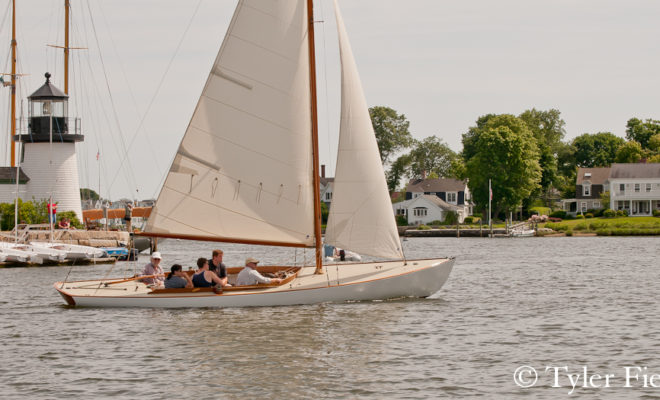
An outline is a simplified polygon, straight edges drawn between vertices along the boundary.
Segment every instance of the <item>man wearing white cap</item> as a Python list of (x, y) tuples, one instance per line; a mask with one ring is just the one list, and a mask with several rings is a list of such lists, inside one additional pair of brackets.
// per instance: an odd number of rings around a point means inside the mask
[(255, 269), (259, 261), (253, 258), (247, 258), (245, 263), (246, 265), (239, 273), (237, 277), (236, 284), (237, 286), (248, 285), (255, 285), (259, 283), (280, 283), (282, 279), (272, 278), (268, 278), (263, 276)]
[(153, 252), (151, 256), (151, 261), (144, 268), (141, 275), (153, 275), (153, 277), (145, 278), (141, 281), (148, 285), (164, 286), (164, 272), (160, 264), (162, 256), (160, 252)]

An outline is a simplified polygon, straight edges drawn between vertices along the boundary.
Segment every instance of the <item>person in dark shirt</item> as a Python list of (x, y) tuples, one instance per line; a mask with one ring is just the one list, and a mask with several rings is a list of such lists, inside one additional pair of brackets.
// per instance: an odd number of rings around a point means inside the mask
[(212, 258), (209, 262), (209, 270), (216, 273), (222, 282), (222, 286), (228, 286), (227, 280), (228, 281), (225, 264), (222, 262), (223, 256), (223, 251), (217, 249), (212, 251)]
[(220, 278), (214, 273), (209, 270), (209, 264), (207, 258), (198, 258), (197, 263), (199, 269), (192, 277), (192, 281), (195, 287), (223, 287)]
[(171, 268), (171, 271), (168, 275), (166, 279), (164, 284), (166, 288), (193, 288), (194, 286), (192, 281), (189, 275), (182, 270), (182, 266), (178, 264), (174, 264)]

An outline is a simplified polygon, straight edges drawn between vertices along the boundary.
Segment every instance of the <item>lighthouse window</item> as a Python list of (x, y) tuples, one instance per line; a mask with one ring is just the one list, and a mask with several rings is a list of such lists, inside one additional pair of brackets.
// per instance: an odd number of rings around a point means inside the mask
[(49, 102), (44, 102), (42, 105), (42, 115), (44, 115), (46, 116), (51, 114), (50, 110), (51, 108), (51, 103)]

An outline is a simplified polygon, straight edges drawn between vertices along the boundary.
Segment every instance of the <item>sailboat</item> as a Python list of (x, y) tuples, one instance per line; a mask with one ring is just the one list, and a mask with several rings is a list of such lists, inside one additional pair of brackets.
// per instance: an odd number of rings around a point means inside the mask
[[(313, 15), (312, 0), (240, 0), (188, 127), (183, 137), (143, 234), (155, 237), (315, 249), (315, 266), (265, 266), (256, 268), (263, 273), (273, 273), (283, 278), (281, 283), (225, 287), (220, 291), (211, 288), (163, 289), (148, 286), (136, 279), (112, 279), (55, 283), (54, 287), (69, 305), (111, 307), (228, 307), (288, 305), (430, 296), (439, 290), (448, 278), (455, 258), (405, 260), (395, 222), (376, 141), (354, 59), (337, 3), (335, 7), (341, 58), (342, 82), (340, 134), (333, 200), (325, 235), (327, 243), (387, 261), (339, 264), (323, 268), (322, 257)], [(242, 268), (227, 268), (230, 282)]]

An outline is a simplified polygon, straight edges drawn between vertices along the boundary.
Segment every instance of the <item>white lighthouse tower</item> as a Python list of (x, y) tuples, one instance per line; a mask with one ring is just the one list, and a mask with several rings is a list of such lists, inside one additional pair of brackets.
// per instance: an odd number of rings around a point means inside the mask
[(45, 73), (46, 83), (29, 97), (29, 125), (27, 134), (16, 135), (15, 140), (23, 142), (23, 154), (18, 156), (22, 158), (21, 166), (26, 175), (30, 178), (26, 188), (26, 194), (22, 197), (26, 200), (46, 200), (52, 197), (52, 201), (57, 204), (57, 212), (68, 211), (74, 211), (82, 222), (82, 215), (80, 189), (75, 144), (84, 140), (78, 119), (72, 120), (68, 119), (68, 96), (50, 83), (50, 73)]

